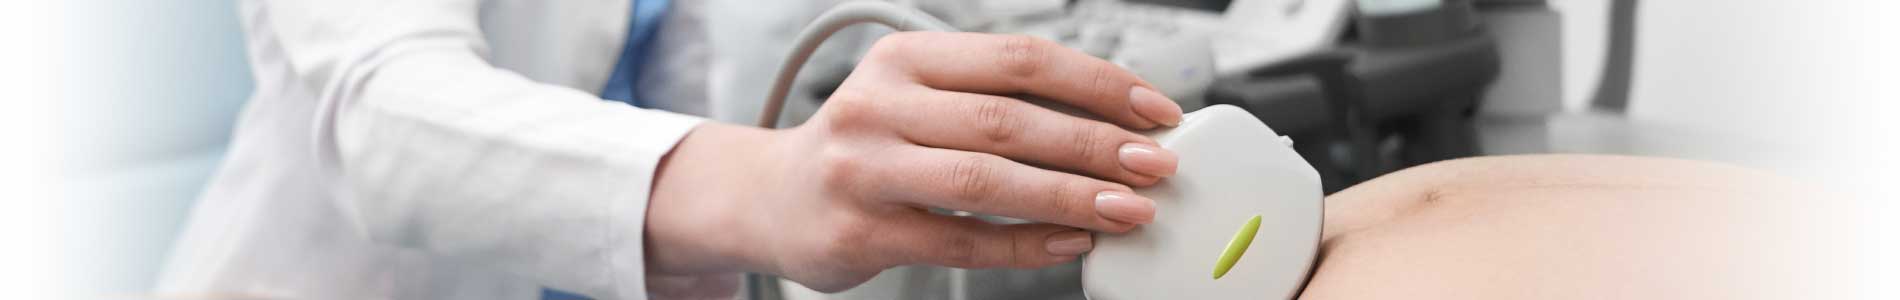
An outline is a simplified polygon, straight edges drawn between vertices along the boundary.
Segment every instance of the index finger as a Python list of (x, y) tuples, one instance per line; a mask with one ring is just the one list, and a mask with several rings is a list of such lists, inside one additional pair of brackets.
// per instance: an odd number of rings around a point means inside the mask
[(867, 65), (886, 66), (916, 82), (935, 89), (1000, 95), (1025, 94), (1034, 95), (1088, 111), (1112, 123), (1135, 129), (1146, 129), (1161, 125), (1175, 125), (1181, 121), (1182, 109), (1131, 72), (1106, 61), (1043, 39), (1029, 36), (941, 32), (904, 32), (890, 35), (880, 40), (865, 59), (887, 62)]

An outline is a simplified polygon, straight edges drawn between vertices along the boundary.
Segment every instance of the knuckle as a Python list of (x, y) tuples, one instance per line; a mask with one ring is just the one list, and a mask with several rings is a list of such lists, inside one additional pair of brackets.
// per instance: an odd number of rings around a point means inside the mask
[(995, 181), (998, 172), (991, 164), (988, 158), (982, 155), (969, 155), (954, 161), (946, 172), (946, 182), (950, 185), (951, 193), (957, 198), (974, 206), (979, 206), (993, 196), (998, 187)]
[(1020, 115), (1014, 111), (1009, 103), (1002, 101), (975, 101), (970, 104), (971, 115), (974, 120), (975, 129), (988, 141), (992, 143), (1007, 143), (1015, 140), (1027, 125)]
[(865, 160), (854, 153), (837, 147), (827, 147), (819, 157), (820, 171), (820, 181), (827, 190), (834, 191), (850, 191), (860, 186), (859, 182), (867, 168)]
[[(1115, 67), (1105, 63), (1094, 63), (1088, 68), (1086, 88), (1092, 99), (1125, 99), (1128, 87), (1124, 86), (1116, 88), (1121, 85), (1125, 85), (1120, 77), (1121, 71)], [(1113, 102), (1116, 109), (1127, 107), (1126, 101)]]
[(1118, 168), (1111, 153), (1118, 145), (1111, 145), (1117, 139), (1113, 137), (1118, 129), (1099, 122), (1083, 120), (1076, 120), (1075, 125), (1076, 130), (1070, 137), (1070, 155), (1079, 162), (1084, 163), (1085, 169), (1102, 168), (1101, 170), (1111, 170)]
[(1003, 263), (1010, 266), (1035, 268), (1040, 266), (1034, 264), (1035, 260), (1033, 258), (1041, 256), (1039, 253), (1045, 253), (1043, 245), (1041, 242), (1043, 236), (1027, 236), (1025, 232), (1019, 232), (1007, 238), (1009, 243), (1003, 250), (1007, 252), (1007, 258), (999, 258)]
[(827, 243), (819, 254), (828, 261), (838, 262), (842, 263), (859, 261), (860, 251), (870, 244), (870, 239), (875, 236), (876, 225), (854, 218), (843, 222), (831, 232), (827, 239)]
[(1004, 74), (1018, 78), (1034, 77), (1046, 69), (1047, 59), (1054, 46), (1049, 41), (1026, 35), (1013, 35), (1005, 37), (1000, 45), (1001, 49), (995, 52), (998, 56), (997, 60), (1001, 66)]
[(979, 247), (980, 243), (973, 237), (966, 235), (951, 235), (946, 237), (936, 251), (943, 263), (950, 266), (971, 268), (984, 266)]
[(1051, 188), (1050, 197), (1046, 206), (1050, 214), (1064, 218), (1075, 216), (1085, 207), (1080, 207), (1082, 203), (1093, 203), (1091, 202), (1082, 202), (1082, 199), (1092, 199), (1094, 195), (1090, 192), (1092, 185), (1080, 180), (1066, 180)]
[(865, 53), (865, 59), (877, 61), (889, 61), (895, 59), (900, 59), (904, 50), (915, 38), (916, 33), (908, 32), (898, 32), (883, 36), (873, 43), (871, 47)]
[(828, 128), (841, 131), (854, 130), (873, 126), (880, 114), (876, 99), (872, 99), (868, 92), (860, 89), (842, 89), (834, 93), (824, 106), (822, 112)]

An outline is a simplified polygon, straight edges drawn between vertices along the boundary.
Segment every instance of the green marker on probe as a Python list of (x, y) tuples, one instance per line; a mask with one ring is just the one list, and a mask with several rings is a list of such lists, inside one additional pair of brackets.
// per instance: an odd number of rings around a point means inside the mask
[(1212, 275), (1214, 279), (1219, 279), (1224, 276), (1248, 249), (1258, 230), (1262, 217), (1256, 214), (1246, 222), (1234, 236), (1230, 241), (1225, 250), (1217, 262)]

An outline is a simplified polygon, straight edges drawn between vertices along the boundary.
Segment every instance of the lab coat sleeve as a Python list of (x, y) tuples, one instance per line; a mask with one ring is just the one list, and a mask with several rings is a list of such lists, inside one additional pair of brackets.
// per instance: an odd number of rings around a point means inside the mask
[(479, 0), (283, 0), (245, 2), (246, 26), (279, 43), (296, 76), (282, 81), (320, 93), (315, 155), (339, 186), (338, 207), (353, 223), (372, 240), (423, 249), (448, 261), (485, 263), (549, 287), (586, 294), (599, 299), (646, 299), (642, 247), (645, 210), (657, 166), (674, 145), (699, 122), (698, 118), (603, 101), (587, 92), (537, 82), (487, 64), (478, 18)]

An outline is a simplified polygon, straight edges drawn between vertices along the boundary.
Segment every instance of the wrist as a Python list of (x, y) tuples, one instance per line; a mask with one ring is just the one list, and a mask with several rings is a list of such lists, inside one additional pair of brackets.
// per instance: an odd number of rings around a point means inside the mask
[(731, 273), (758, 269), (766, 256), (759, 247), (748, 247), (748, 242), (756, 240), (750, 202), (760, 198), (753, 193), (770, 182), (759, 170), (779, 161), (768, 157), (782, 134), (778, 131), (727, 124), (707, 122), (689, 132), (660, 163), (655, 175), (645, 225), (645, 258), (650, 274), (689, 275)]

